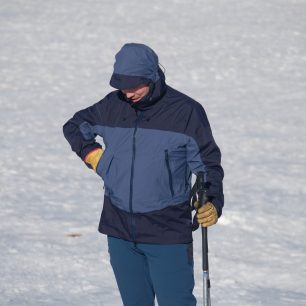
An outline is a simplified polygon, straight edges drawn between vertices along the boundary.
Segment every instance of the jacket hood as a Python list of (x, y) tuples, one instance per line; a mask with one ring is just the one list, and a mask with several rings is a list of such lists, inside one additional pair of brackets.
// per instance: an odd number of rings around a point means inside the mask
[(141, 84), (145, 84), (156, 83), (160, 77), (158, 61), (158, 57), (156, 53), (149, 47), (143, 44), (132, 43), (128, 43), (123, 46), (120, 51), (116, 54), (115, 58), (114, 69), (112, 76), (110, 80), (110, 85), (115, 88), (120, 90), (124, 89), (128, 89), (136, 87)]

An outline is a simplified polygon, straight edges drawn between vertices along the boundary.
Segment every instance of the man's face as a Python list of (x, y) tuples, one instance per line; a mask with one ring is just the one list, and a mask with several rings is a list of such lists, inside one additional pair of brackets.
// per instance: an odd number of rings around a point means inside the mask
[(149, 86), (145, 84), (142, 84), (134, 88), (128, 89), (123, 89), (122, 91), (125, 96), (133, 102), (137, 102), (141, 100), (142, 98), (148, 94), (149, 90)]

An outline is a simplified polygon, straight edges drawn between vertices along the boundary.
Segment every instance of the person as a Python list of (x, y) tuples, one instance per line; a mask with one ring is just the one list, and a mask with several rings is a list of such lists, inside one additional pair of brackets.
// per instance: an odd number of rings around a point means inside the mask
[[(208, 194), (210, 202), (198, 210), (195, 221), (206, 227), (216, 223), (222, 212), (223, 202), (222, 180), (224, 175), (222, 167), (220, 150), (214, 140), (208, 119), (202, 105), (191, 98), (166, 84), (164, 72), (160, 68), (157, 54), (149, 47), (143, 44), (129, 43), (124, 45), (115, 57), (114, 70), (109, 84), (116, 89), (95, 104), (77, 112), (63, 127), (64, 135), (70, 144), (73, 151), (104, 180), (104, 202), (98, 230), (107, 236), (110, 261), (124, 306), (153, 306), (155, 297), (160, 306), (196, 306), (196, 299), (193, 293), (194, 281), (193, 243), (192, 232), (193, 225), (190, 199), (192, 175), (204, 170), (210, 185)], [(104, 148), (96, 140), (97, 134), (103, 138)]]

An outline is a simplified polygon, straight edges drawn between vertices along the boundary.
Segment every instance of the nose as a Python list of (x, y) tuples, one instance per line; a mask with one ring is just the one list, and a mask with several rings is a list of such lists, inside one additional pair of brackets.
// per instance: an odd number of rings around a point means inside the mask
[(134, 93), (132, 92), (127, 92), (125, 93), (127, 98), (130, 98), (134, 96)]

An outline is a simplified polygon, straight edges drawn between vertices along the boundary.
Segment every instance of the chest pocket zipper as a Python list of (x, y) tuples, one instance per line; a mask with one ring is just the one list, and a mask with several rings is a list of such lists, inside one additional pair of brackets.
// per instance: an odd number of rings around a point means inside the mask
[(173, 185), (172, 173), (170, 168), (169, 157), (168, 150), (165, 150), (165, 159), (168, 172), (169, 180), (169, 184), (172, 197), (174, 196)]

